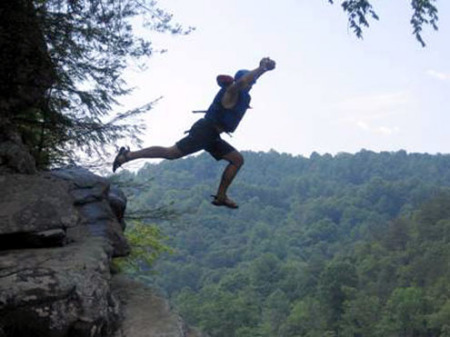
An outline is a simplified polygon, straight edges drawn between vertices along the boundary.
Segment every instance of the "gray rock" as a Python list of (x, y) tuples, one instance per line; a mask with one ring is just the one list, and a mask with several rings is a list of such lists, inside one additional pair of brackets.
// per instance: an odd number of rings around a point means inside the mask
[(170, 309), (169, 302), (141, 283), (130, 279), (122, 275), (117, 275), (113, 277), (112, 286), (113, 292), (123, 305), (123, 320), (121, 326), (113, 337), (187, 337), (187, 329), (180, 316)]
[(73, 182), (77, 190), (78, 189), (87, 189), (94, 188), (102, 186), (109, 188), (109, 183), (107, 179), (94, 174), (90, 171), (85, 168), (77, 166), (67, 167), (68, 168), (57, 169), (52, 171), (52, 175), (56, 176), (62, 179)]
[(69, 168), (60, 169), (52, 171), (52, 175), (72, 183), (71, 194), (75, 201), (75, 204), (80, 205), (102, 200), (106, 198), (110, 187), (108, 180), (102, 177), (96, 175), (84, 168), (80, 167), (71, 167)]
[(90, 235), (102, 237), (107, 238), (111, 244), (113, 248), (113, 257), (120, 257), (127, 256), (130, 252), (130, 248), (124, 236), (120, 225), (117, 221), (105, 220), (98, 220), (94, 222), (87, 225)]
[(0, 142), (0, 174), (15, 173), (29, 174), (33, 174), (37, 172), (34, 158), (31, 155), (28, 150), (21, 142), (17, 142), (13, 140), (6, 141)]
[(66, 234), (65, 230), (61, 229), (55, 229), (34, 233), (29, 233), (25, 239), (30, 246), (38, 248), (41, 247), (54, 247), (63, 246), (66, 242)]
[[(119, 315), (119, 303), (112, 295), (110, 289), (110, 261), (113, 255), (123, 256), (129, 253), (129, 248), (118, 220), (110, 206), (108, 198), (109, 185), (107, 180), (82, 169), (73, 169), (66, 171), (59, 170), (57, 174), (45, 173), (34, 175), (4, 175), (0, 177), (0, 333), (7, 336), (44, 336), (55, 337), (76, 336), (103, 337), (110, 336), (117, 326)], [(49, 247), (60, 246), (59, 248), (29, 249), (33, 247)]]
[(86, 222), (90, 223), (103, 220), (116, 219), (107, 200), (97, 201), (85, 204), (79, 207), (80, 212), (82, 216), (86, 219)]
[(112, 186), (109, 191), (108, 196), (108, 198), (110, 206), (116, 217), (119, 221), (122, 227), (122, 230), (125, 230), (126, 226), (126, 224), (124, 220), (127, 202), (127, 199), (123, 191), (116, 187)]
[(19, 250), (3, 252), (0, 256), (0, 327), (6, 332), (24, 330), (25, 335), (64, 337), (70, 335), (84, 337), (109, 336), (116, 327), (116, 322), (119, 316), (119, 304), (111, 294), (109, 262), (112, 249), (103, 239), (91, 237), (82, 242), (55, 249)]
[[(126, 203), (126, 199), (122, 192), (113, 188), (114, 192), (111, 194), (110, 182), (106, 179), (96, 175), (82, 167), (71, 167), (69, 168), (52, 171), (52, 175), (71, 184), (70, 193), (75, 201), (75, 204), (82, 218), (82, 224), (81, 228), (69, 229), (67, 233), (68, 238), (76, 241), (81, 239), (86, 235), (100, 236), (109, 239), (113, 248), (113, 257), (129, 255), (130, 248), (123, 234), (124, 226), (123, 216), (119, 218), (116, 211), (111, 207), (110, 196), (114, 195), (120, 196), (122, 202)], [(121, 205), (124, 210), (127, 205)]]
[(73, 199), (68, 193), (69, 185), (65, 182), (46, 175), (17, 175), (6, 175), (0, 176), (0, 235), (5, 234), (32, 232), (39, 232), (52, 229), (64, 229), (78, 225), (80, 218), (79, 213), (75, 208)]
[(3, 235), (0, 236), (0, 246), (1, 250), (5, 250), (23, 248), (31, 248), (54, 247), (64, 246), (67, 242), (66, 231), (62, 229), (54, 229), (38, 232), (34, 232), (18, 233)]
[(69, 337), (198, 337), (203, 336), (188, 329), (178, 315), (172, 311), (167, 301), (141, 284), (118, 275), (111, 277), (110, 264), (112, 257), (128, 255), (130, 249), (123, 234), (126, 197), (119, 189), (110, 187), (108, 180), (97, 176), (84, 169), (72, 168), (55, 172), (33, 175), (0, 175), (0, 337), (22, 336)]

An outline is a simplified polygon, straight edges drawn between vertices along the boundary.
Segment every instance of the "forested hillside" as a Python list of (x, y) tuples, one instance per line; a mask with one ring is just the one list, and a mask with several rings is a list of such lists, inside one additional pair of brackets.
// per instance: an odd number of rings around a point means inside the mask
[(151, 280), (163, 288), (188, 322), (199, 327), (213, 337), (384, 336), (450, 336), (450, 186), (450, 155), (409, 154), (404, 151), (376, 153), (364, 150), (356, 154), (321, 155), (314, 153), (308, 158), (276, 153), (244, 153), (246, 162), (230, 191), (231, 197), (241, 204), (237, 211), (211, 206), (209, 195), (215, 192), (223, 166), (206, 155), (157, 164), (148, 164), (135, 175), (124, 171), (119, 177), (129, 185), (129, 214), (167, 206), (179, 216), (158, 223), (175, 253), (161, 259), (155, 268), (158, 272)]

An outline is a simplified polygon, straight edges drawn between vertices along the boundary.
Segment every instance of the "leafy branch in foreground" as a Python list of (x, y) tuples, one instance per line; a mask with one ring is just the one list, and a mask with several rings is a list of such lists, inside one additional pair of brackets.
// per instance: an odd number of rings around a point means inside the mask
[(424, 23), (432, 26), (434, 30), (438, 30), (437, 22), (438, 20), (438, 11), (436, 7), (432, 4), (436, 0), (423, 1), (425, 0), (412, 0), (411, 3), (413, 10), (413, 15), (411, 19), (411, 24), (413, 27), (413, 33), (416, 37), (419, 42), (425, 47), (425, 43), (421, 35), (422, 27)]
[(147, 210), (139, 210), (128, 212), (126, 216), (126, 220), (174, 220), (179, 218), (180, 214), (174, 210), (170, 209), (167, 205)]
[(166, 253), (172, 253), (172, 249), (162, 242), (167, 239), (162, 234), (158, 227), (152, 225), (148, 225), (138, 221), (133, 221), (129, 226), (125, 232), (126, 237), (131, 247), (131, 252), (129, 256), (122, 258), (118, 258), (114, 260), (115, 266), (122, 272), (138, 277), (152, 272), (152, 266), (161, 254)]
[[(413, 34), (423, 47), (426, 45), (421, 34), (423, 25), (430, 25), (434, 30), (438, 29), (437, 23), (438, 21), (438, 12), (437, 8), (434, 4), (437, 0), (412, 0), (411, 5), (413, 12), (410, 22), (413, 28)], [(379, 20), (379, 18), (370, 2), (367, 0), (346, 0), (341, 3), (343, 10), (347, 13), (349, 20), (349, 25), (350, 27), (358, 38), (362, 38), (362, 31), (363, 27), (369, 27), (368, 16), (375, 20)], [(332, 4), (333, 4), (335, 0), (327, 0)]]

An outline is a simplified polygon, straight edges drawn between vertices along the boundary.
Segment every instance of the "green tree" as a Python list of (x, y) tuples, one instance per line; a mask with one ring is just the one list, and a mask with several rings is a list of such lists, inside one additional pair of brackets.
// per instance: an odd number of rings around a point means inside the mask
[(450, 337), (450, 300), (447, 300), (438, 311), (435, 312), (428, 317), (429, 327), (441, 333), (437, 336), (442, 337)]
[(342, 336), (349, 337), (357, 336), (372, 337), (376, 336), (376, 325), (380, 318), (380, 314), (381, 304), (379, 298), (373, 296), (369, 296), (361, 292), (357, 294), (354, 299), (349, 300), (344, 303), (344, 311), (340, 325)]
[(421, 289), (414, 287), (409, 287), (405, 288), (399, 288), (395, 289), (388, 301), (386, 307), (386, 311), (378, 329), (381, 336), (396, 336), (400, 337), (419, 336), (424, 336), (427, 330), (426, 322), (427, 308), (427, 301)]
[[(199, 309), (195, 309), (198, 313), (197, 323), (200, 328), (212, 337), (221, 337), (226, 336), (235, 337), (239, 329), (243, 327), (248, 327), (255, 326), (257, 319), (257, 309), (249, 298), (245, 296), (240, 296), (224, 291), (215, 285), (210, 285), (203, 288), (199, 294), (198, 299), (193, 301), (199, 303)], [(185, 310), (190, 310), (192, 309), (189, 305)]]
[(290, 313), (285, 322), (281, 328), (283, 335), (289, 337), (307, 336), (310, 337), (324, 337), (325, 326), (326, 322), (318, 300), (311, 297), (308, 297), (295, 303), (294, 304)]
[(251, 283), (260, 294), (267, 296), (273, 291), (274, 291), (277, 283), (280, 279), (281, 262), (276, 256), (270, 253), (265, 253), (267, 254), (262, 255), (252, 262), (250, 271)]
[(289, 314), (290, 310), (290, 304), (288, 299), (285, 293), (279, 289), (277, 289), (272, 293), (268, 296), (265, 302), (263, 310), (263, 331), (265, 331), (265, 336), (270, 337), (278, 336), (282, 336), (282, 333), (280, 333), (280, 328)]
[[(38, 22), (35, 28), (40, 32), (46, 46), (44, 50), (51, 65), (46, 71), (53, 74), (50, 86), (43, 87), (45, 92), (40, 92), (42, 104), (34, 104), (15, 111), (10, 119), (20, 130), (40, 165), (45, 166), (56, 161), (74, 159), (77, 149), (89, 154), (93, 151), (100, 153), (124, 136), (139, 143), (139, 132), (143, 130), (141, 125), (129, 119), (150, 109), (153, 102), (113, 117), (109, 116), (117, 102), (118, 97), (128, 94), (130, 90), (123, 78), (123, 72), (131, 60), (140, 60), (151, 55), (155, 50), (148, 38), (137, 33), (137, 23), (141, 22), (144, 28), (163, 33), (184, 34), (191, 31), (171, 22), (172, 16), (158, 7), (156, 1), (142, 0), (20, 0), (18, 8), (11, 8), (12, 15), (23, 8), (27, 8), (28, 20), (7, 21), (5, 32), (24, 29), (31, 23)], [(20, 46), (26, 44), (21, 41), (16, 41)], [(0, 40), (5, 38), (7, 34), (0, 36)], [(39, 71), (33, 76), (40, 76)], [(35, 86), (41, 85), (36, 80)]]
[(328, 322), (330, 328), (337, 332), (339, 330), (338, 325), (344, 312), (344, 302), (349, 299), (350, 294), (357, 285), (358, 280), (355, 267), (348, 262), (333, 261), (327, 265), (320, 277), (319, 286), (320, 297), (327, 312)]
[(288, 259), (282, 266), (280, 272), (282, 277), (278, 283), (278, 285), (281, 289), (291, 301), (304, 297), (311, 292), (313, 288), (310, 281), (311, 276), (307, 269), (307, 263), (297, 261), (293, 259)]

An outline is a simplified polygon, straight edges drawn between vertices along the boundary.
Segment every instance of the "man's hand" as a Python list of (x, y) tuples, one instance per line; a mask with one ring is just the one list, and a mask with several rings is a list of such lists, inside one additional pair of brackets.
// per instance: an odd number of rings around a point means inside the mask
[(263, 58), (260, 62), (260, 67), (264, 69), (265, 71), (269, 71), (275, 69), (276, 65), (275, 61), (271, 60), (270, 58), (266, 57), (267, 58)]

